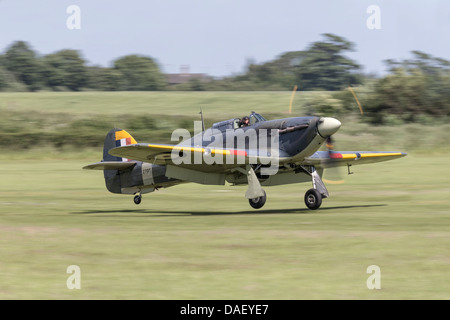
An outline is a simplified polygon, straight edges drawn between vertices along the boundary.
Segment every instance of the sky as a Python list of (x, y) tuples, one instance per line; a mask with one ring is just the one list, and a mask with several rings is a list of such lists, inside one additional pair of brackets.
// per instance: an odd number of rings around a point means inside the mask
[[(28, 42), (35, 51), (42, 55), (49, 54), (64, 49), (75, 49), (81, 52), (88, 65), (111, 66), (115, 59), (132, 53), (153, 57), (165, 73), (178, 73), (182, 66), (188, 66), (191, 73), (206, 73), (219, 78), (243, 73), (249, 59), (259, 64), (272, 60), (284, 52), (304, 50), (313, 42), (322, 40), (321, 33), (332, 33), (343, 37), (355, 44), (355, 51), (344, 54), (362, 65), (364, 72), (382, 75), (386, 70), (383, 59), (411, 59), (410, 51), (419, 50), (450, 61), (450, 0), (318, 0), (314, 1), (284, 0), (120, 0), (0, 0), (0, 53), (4, 53), (13, 42), (20, 40)], [(67, 10), (76, 5), (79, 11)]]

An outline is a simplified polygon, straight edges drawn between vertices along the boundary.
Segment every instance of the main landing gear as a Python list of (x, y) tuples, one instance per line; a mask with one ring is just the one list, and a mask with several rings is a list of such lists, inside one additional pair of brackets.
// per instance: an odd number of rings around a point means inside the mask
[(314, 166), (307, 167), (309, 168), (302, 167), (303, 171), (311, 176), (312, 180), (313, 188), (308, 190), (305, 194), (304, 199), (306, 205), (309, 209), (314, 210), (318, 209), (321, 206), (323, 198), (328, 198), (329, 194), (322, 180), (319, 175)]
[(255, 209), (259, 209), (263, 207), (266, 201), (266, 192), (262, 188), (260, 183), (256, 175), (254, 170), (251, 165), (247, 165), (245, 169), (243, 168), (237, 168), (234, 170), (241, 172), (247, 176), (248, 186), (245, 196), (248, 200), (251, 207)]
[[(311, 176), (313, 187), (306, 192), (304, 198), (304, 202), (309, 209), (314, 210), (320, 208), (323, 198), (327, 198), (329, 194), (319, 174), (316, 170), (314, 166), (301, 166), (300, 170)], [(236, 169), (245, 174), (246, 174), (248, 182), (248, 188), (245, 195), (248, 200), (251, 207), (255, 209), (259, 209), (263, 207), (266, 201), (266, 192), (262, 188), (260, 183), (252, 167), (247, 165), (245, 169)]]

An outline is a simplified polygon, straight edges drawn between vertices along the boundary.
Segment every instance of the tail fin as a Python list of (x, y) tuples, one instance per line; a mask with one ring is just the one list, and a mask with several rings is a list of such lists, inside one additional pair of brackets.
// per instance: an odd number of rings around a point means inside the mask
[(103, 153), (103, 161), (129, 161), (125, 158), (121, 158), (113, 156), (108, 153), (110, 149), (121, 146), (124, 146), (137, 143), (135, 139), (126, 131), (121, 129), (116, 128), (109, 131), (105, 138)]
[[(135, 139), (126, 131), (121, 129), (116, 128), (109, 131), (105, 138), (103, 153), (103, 161), (112, 161), (123, 162), (130, 161), (127, 159), (113, 156), (108, 153), (110, 149), (121, 146), (123, 146), (137, 143)], [(110, 192), (117, 193), (121, 193), (121, 183), (120, 179), (119, 170), (104, 170), (104, 174), (105, 182), (107, 188)]]
[(93, 163), (83, 167), (83, 169), (96, 170), (103, 170), (106, 186), (109, 191), (113, 193), (125, 194), (146, 193), (154, 191), (157, 187), (169, 187), (182, 182), (176, 179), (169, 178), (165, 175), (166, 171), (166, 167), (138, 161), (132, 161), (123, 158), (110, 155), (109, 151), (113, 148), (134, 144), (137, 144), (136, 140), (125, 130), (115, 128), (108, 132), (104, 140), (103, 158), (101, 162)]

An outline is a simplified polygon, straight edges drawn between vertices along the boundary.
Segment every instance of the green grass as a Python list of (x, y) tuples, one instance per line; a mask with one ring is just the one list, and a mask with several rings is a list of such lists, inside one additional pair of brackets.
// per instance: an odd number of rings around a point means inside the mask
[[(103, 114), (107, 112), (111, 114), (118, 115), (129, 113), (137, 113), (149, 115), (188, 115), (197, 118), (201, 106), (206, 116), (220, 116), (234, 114), (238, 116), (242, 113), (247, 114), (252, 110), (264, 113), (277, 113), (288, 112), (291, 92), (284, 92), (100, 92), (59, 92), (15, 93), (0, 93), (0, 106), (10, 111), (21, 110), (29, 110), (53, 113), (68, 113), (77, 115), (92, 114)], [(302, 105), (303, 98), (313, 96), (321, 92), (302, 92), (295, 101), (293, 112), (299, 111)]]
[[(187, 184), (145, 195), (140, 206), (134, 205), (131, 196), (109, 194), (104, 187), (101, 172), (81, 171), (81, 166), (97, 160), (91, 152), (58, 156), (37, 161), (13, 153), (14, 160), (2, 159), (0, 163), (2, 181), (0, 188), (0, 299), (414, 299), (450, 299), (450, 293), (450, 228), (448, 154), (429, 156), (411, 154), (399, 160), (354, 168), (355, 174), (347, 177), (344, 185), (328, 185), (331, 196), (317, 212), (306, 210), (302, 197), (310, 184), (301, 184), (267, 188), (268, 200), (264, 208), (253, 211), (244, 197), (245, 187), (215, 187)], [(81, 267), (81, 290), (68, 290), (66, 269), (70, 264)], [(381, 290), (369, 290), (366, 286), (368, 265), (378, 265), (381, 269)]]

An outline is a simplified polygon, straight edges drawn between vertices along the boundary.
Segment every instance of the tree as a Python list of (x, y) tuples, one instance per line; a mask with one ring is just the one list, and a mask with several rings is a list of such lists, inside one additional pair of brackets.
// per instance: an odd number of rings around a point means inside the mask
[(367, 115), (376, 123), (384, 123), (386, 115), (395, 116), (404, 121), (414, 121), (414, 115), (421, 113), (424, 103), (423, 99), (426, 88), (426, 83), (424, 75), (418, 71), (413, 74), (407, 74), (404, 69), (399, 69), (394, 73), (386, 76), (377, 83), (374, 95), (372, 97), (371, 102), (366, 105)]
[(14, 76), (17, 80), (25, 84), (33, 91), (37, 90), (41, 87), (42, 71), (42, 65), (36, 56), (36, 54), (25, 41), (16, 41), (7, 50), (4, 56), (4, 65)]
[(45, 56), (43, 60), (45, 67), (45, 76), (47, 83), (50, 87), (55, 87), (62, 86), (74, 91), (78, 91), (87, 84), (87, 78), (88, 76), (84, 61), (76, 50), (61, 50), (61, 51)]
[(245, 74), (234, 77), (229, 80), (235, 83), (234, 87), (244, 87), (239, 85), (253, 83), (253, 90), (292, 90), (296, 84), (300, 90), (339, 90), (350, 85), (358, 84), (362, 83), (362, 75), (358, 74), (360, 68), (358, 64), (342, 55), (343, 52), (353, 50), (353, 44), (341, 37), (331, 34), (324, 34), (325, 40), (311, 44), (307, 50), (286, 52), (282, 54), (274, 60), (259, 65), (251, 60), (247, 62)]
[(375, 91), (366, 106), (370, 120), (375, 123), (384, 123), (386, 117), (390, 117), (394, 116), (402, 121), (413, 122), (424, 116), (432, 118), (450, 116), (450, 62), (444, 59), (432, 57), (431, 55), (417, 51), (412, 51), (413, 59), (399, 61), (389, 60), (385, 61), (390, 69), (390, 74), (377, 81)]
[(208, 87), (214, 90), (241, 90), (245, 91), (262, 90), (291, 90), (295, 84), (295, 78), (292, 66), (290, 63), (291, 58), (286, 58), (285, 55), (290, 56), (291, 53), (285, 53), (280, 58), (261, 64), (256, 64), (254, 60), (248, 58), (245, 68), (245, 73), (240, 75), (219, 80), (213, 80)]
[(158, 66), (152, 58), (143, 56), (134, 55), (130, 55), (118, 59), (114, 63), (115, 69), (123, 74), (124, 90), (139, 91), (145, 91), (164, 90), (166, 83), (164, 76), (159, 70)]
[(8, 81), (7, 72), (0, 64), (0, 90), (1, 90), (5, 89), (8, 85)]
[(302, 52), (302, 58), (295, 71), (298, 85), (300, 89), (307, 90), (317, 89), (330, 90), (339, 90), (350, 85), (359, 84), (363, 81), (357, 73), (361, 66), (341, 54), (346, 51), (352, 51), (354, 47), (352, 43), (339, 36), (331, 34), (323, 34), (326, 40), (313, 43), (307, 50)]
[(87, 87), (98, 90), (103, 91), (118, 91), (123, 89), (124, 85), (123, 76), (121, 72), (113, 68), (106, 68), (95, 66), (93, 67), (87, 67), (88, 75), (89, 81), (88, 79)]

